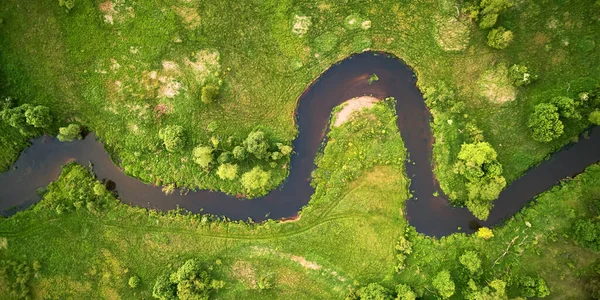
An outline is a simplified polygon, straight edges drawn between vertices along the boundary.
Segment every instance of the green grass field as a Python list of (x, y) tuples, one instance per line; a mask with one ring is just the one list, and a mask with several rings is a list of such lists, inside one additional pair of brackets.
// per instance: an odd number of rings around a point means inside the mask
[[(157, 1), (145, 3), (128, 1), (79, 1), (69, 13), (52, 1), (23, 2), (8, 0), (0, 3), (0, 29), (1, 95), (18, 97), (20, 102), (49, 105), (60, 122), (77, 121), (97, 133), (122, 168), (129, 174), (149, 183), (176, 184), (183, 187), (221, 190), (235, 194), (243, 191), (239, 181), (228, 182), (219, 179), (214, 172), (204, 173), (193, 161), (191, 153), (195, 145), (208, 144), (211, 137), (240, 142), (252, 129), (259, 128), (267, 132), (271, 140), (290, 143), (297, 133), (292, 118), (297, 99), (310, 82), (333, 63), (351, 54), (368, 49), (387, 51), (407, 61), (417, 72), (419, 85), (423, 90), (444, 83), (455, 91), (455, 98), (466, 102), (466, 113), (458, 118), (441, 115), (435, 116), (441, 125), (452, 117), (455, 125), (436, 129), (436, 157), (438, 177), (449, 192), (464, 189), (446, 166), (452, 166), (460, 145), (466, 138), (459, 124), (470, 121), (477, 125), (497, 151), (509, 182), (575, 136), (587, 125), (586, 120), (569, 123), (563, 136), (552, 143), (542, 144), (530, 139), (526, 121), (533, 105), (556, 95), (574, 96), (598, 84), (600, 60), (595, 43), (600, 37), (593, 1), (545, 1), (541, 3), (519, 3), (502, 14), (497, 23), (515, 32), (514, 42), (505, 50), (493, 50), (485, 44), (486, 30), (481, 30), (456, 11), (466, 9), (467, 5), (446, 0), (432, 1), (371, 3), (353, 0), (341, 6), (325, 1), (263, 1), (251, 2)], [(500, 64), (518, 64), (527, 65), (540, 78), (530, 86), (517, 88), (504, 85), (505, 80), (494, 72)], [(158, 135), (159, 129), (172, 124), (184, 126), (188, 142), (182, 153), (165, 152)], [(6, 169), (24, 146), (28, 137), (20, 138), (15, 134), (2, 135), (0, 169)], [(287, 175), (286, 159), (272, 166), (254, 161), (240, 165), (245, 172), (257, 163), (274, 172), (269, 188), (277, 186)], [(199, 101), (200, 87), (215, 80), (223, 83), (217, 103), (205, 104)]]
[[(457, 286), (456, 296), (466, 291), (465, 278), (457, 257), (467, 250), (477, 251), (482, 260), (481, 282), (500, 277), (510, 283), (510, 278), (522, 274), (539, 274), (545, 279), (554, 298), (584, 298), (582, 273), (600, 254), (577, 246), (569, 236), (572, 223), (585, 214), (586, 206), (600, 194), (600, 165), (594, 165), (575, 179), (540, 196), (535, 204), (525, 209), (502, 227), (494, 229), (495, 237), (485, 240), (475, 235), (456, 234), (439, 240), (416, 234), (403, 217), (404, 202), (408, 197), (408, 183), (403, 174), (404, 148), (400, 135), (396, 132), (394, 110), (387, 102), (329, 132), (330, 140), (318, 162), (314, 180), (317, 191), (296, 222), (269, 221), (261, 225), (215, 221), (206, 216), (186, 214), (181, 212), (159, 213), (122, 204), (102, 188), (95, 188), (98, 184), (84, 167), (74, 164), (66, 166), (59, 180), (48, 187), (44, 200), (30, 209), (0, 221), (0, 259), (24, 262), (29, 265), (38, 264), (38, 271), (26, 282), (34, 299), (63, 298), (150, 299), (155, 278), (164, 272), (175, 268), (188, 258), (199, 258), (205, 265), (213, 265), (213, 275), (226, 284), (215, 296), (220, 299), (282, 299), (292, 297), (302, 299), (343, 299), (352, 288), (375, 282), (391, 288), (399, 282), (408, 284), (425, 299), (435, 299), (430, 279), (441, 269), (450, 269)], [(404, 268), (397, 272), (396, 241), (403, 236), (412, 243), (412, 253), (407, 255)], [(493, 263), (516, 235), (519, 241), (497, 265)], [(273, 289), (259, 290), (258, 281), (265, 276), (273, 279)], [(134, 275), (141, 277), (141, 285), (133, 290), (126, 281)], [(13, 279), (5, 275), (0, 277), (5, 295)], [(519, 292), (509, 286), (509, 295), (518, 296)]]

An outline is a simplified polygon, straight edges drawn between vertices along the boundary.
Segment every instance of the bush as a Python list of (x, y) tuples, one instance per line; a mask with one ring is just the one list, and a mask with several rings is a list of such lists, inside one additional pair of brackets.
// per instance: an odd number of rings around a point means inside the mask
[(496, 23), (498, 17), (500, 13), (509, 8), (514, 4), (508, 0), (481, 0), (480, 5), (479, 3), (480, 10), (478, 14), (480, 16), (479, 24), (480, 28), (485, 29), (493, 27)]
[(481, 20), (479, 22), (479, 27), (482, 29), (488, 29), (493, 27), (496, 23), (499, 15), (497, 14), (488, 14), (479, 19)]
[(537, 76), (529, 72), (527, 67), (522, 65), (514, 64), (516, 65), (512, 65), (509, 69), (509, 77), (514, 86), (524, 86), (530, 84), (533, 80), (537, 79)]
[(203, 168), (208, 168), (213, 161), (214, 160), (213, 153), (213, 149), (212, 147), (204, 146), (197, 146), (193, 151), (193, 153), (194, 161), (198, 164)]
[(159, 130), (159, 136), (163, 141), (164, 146), (168, 152), (177, 152), (182, 150), (185, 146), (186, 142), (185, 133), (183, 127), (178, 125), (169, 125)]
[(575, 223), (574, 228), (575, 233), (574, 238), (577, 242), (579, 244), (587, 248), (592, 249), (596, 251), (600, 251), (600, 222), (596, 222), (588, 219), (589, 220), (580, 220)]
[(261, 131), (254, 131), (249, 134), (247, 138), (244, 142), (244, 144), (248, 153), (254, 154), (257, 158), (261, 159), (268, 158), (269, 154), (268, 150), (269, 146), (265, 133)]
[(67, 12), (68, 12), (75, 7), (75, 0), (59, 0), (59, 6), (66, 8)]
[(11, 108), (7, 105), (8, 106), (1, 111), (0, 116), (4, 122), (13, 127), (19, 130), (23, 135), (27, 135), (31, 133), (31, 129), (27, 121), (25, 114), (28, 109), (32, 108), (32, 106), (28, 104), (25, 104), (18, 107)]
[(600, 110), (596, 110), (591, 113), (590, 114), (588, 119), (591, 123), (596, 125), (600, 125)]
[(485, 227), (480, 227), (477, 232), (477, 236), (480, 238), (486, 239), (486, 240), (491, 238), (494, 237), (493, 231), (489, 228)]
[(510, 31), (502, 27), (498, 27), (500, 28), (493, 29), (489, 32), (488, 37), (488, 45), (493, 48), (498, 49), (505, 49), (512, 42), (513, 38), (513, 33)]
[(208, 271), (203, 268), (198, 260), (193, 259), (187, 261), (173, 273), (169, 275), (165, 274), (159, 277), (156, 282), (153, 289), (153, 297), (163, 300), (186, 299), (209, 299), (211, 291), (223, 287), (223, 282), (212, 279)]
[(138, 287), (141, 282), (141, 280), (139, 276), (135, 275), (133, 276), (131, 276), (128, 281), (129, 286), (134, 289)]
[(389, 291), (384, 287), (376, 283), (371, 283), (366, 286), (359, 289), (357, 292), (358, 299), (363, 300), (386, 300), (391, 298)]
[(238, 165), (234, 164), (229, 164), (228, 163), (220, 165), (217, 171), (217, 175), (222, 179), (227, 180), (232, 180), (236, 178), (238, 173)]
[(517, 283), (522, 296), (527, 297), (534, 297), (543, 298), (549, 295), (550, 293), (545, 282), (542, 278), (533, 278), (529, 276), (520, 276)]
[(576, 107), (577, 109), (577, 103), (573, 99), (566, 97), (562, 96), (558, 96), (551, 99), (550, 103), (556, 106), (558, 110), (559, 115), (565, 118), (581, 119), (581, 115), (577, 112)]
[(549, 142), (563, 134), (564, 126), (559, 117), (558, 108), (551, 104), (543, 103), (535, 106), (534, 111), (530, 116), (528, 122), (528, 126), (532, 131), (532, 138), (537, 141), (542, 142)]
[(235, 146), (232, 152), (233, 156), (236, 160), (241, 160), (239, 161), (246, 159), (247, 155), (247, 153), (244, 147), (240, 146)]
[(25, 112), (26, 122), (31, 125), (37, 128), (47, 128), (51, 125), (52, 121), (49, 108), (44, 106), (37, 106), (29, 108)]
[(202, 90), (201, 101), (206, 104), (212, 103), (217, 97), (219, 93), (219, 87), (214, 85), (207, 85), (202, 88)]
[(433, 286), (438, 292), (441, 297), (445, 299), (450, 297), (454, 295), (455, 289), (455, 285), (451, 278), (450, 274), (448, 270), (443, 270), (438, 273), (434, 278), (432, 282)]
[(57, 137), (59, 141), (64, 142), (69, 142), (79, 138), (79, 140), (82, 138), (81, 133), (81, 129), (80, 125), (76, 124), (70, 124), (66, 127), (63, 127), (59, 128), (59, 133)]
[(242, 185), (248, 192), (252, 192), (258, 190), (263, 190), (267, 185), (270, 179), (270, 173), (262, 170), (261, 168), (257, 166), (250, 171), (243, 174), (241, 180)]
[(481, 261), (478, 256), (476, 252), (472, 251), (466, 251), (464, 254), (459, 257), (459, 262), (472, 274), (476, 273), (481, 267)]

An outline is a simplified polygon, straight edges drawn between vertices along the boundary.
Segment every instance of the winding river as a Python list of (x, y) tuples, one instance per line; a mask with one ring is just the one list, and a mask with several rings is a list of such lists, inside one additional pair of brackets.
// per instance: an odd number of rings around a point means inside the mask
[[(82, 164), (92, 163), (97, 177), (115, 185), (121, 200), (129, 204), (164, 210), (174, 209), (178, 206), (194, 212), (202, 211), (216, 215), (222, 215), (234, 220), (247, 220), (262, 221), (268, 218), (277, 219), (293, 217), (307, 204), (314, 191), (310, 184), (311, 171), (333, 108), (345, 101), (357, 96), (372, 95), (377, 98), (396, 97), (397, 123), (412, 163), (406, 164), (406, 171), (411, 180), (410, 188), (414, 198), (406, 202), (407, 219), (418, 231), (427, 235), (441, 237), (458, 231), (471, 233), (480, 226), (492, 226), (513, 215), (538, 194), (548, 189), (560, 180), (582, 172), (587, 166), (600, 161), (600, 128), (594, 128), (588, 137), (559, 151), (512, 183), (501, 193), (486, 222), (478, 221), (466, 208), (453, 208), (444, 195), (433, 196), (434, 192), (441, 190), (432, 170), (431, 161), (433, 139), (430, 127), (430, 114), (418, 89), (413, 71), (401, 61), (382, 53), (366, 52), (352, 56), (330, 68), (301, 95), (297, 109), (297, 122), (299, 134), (292, 144), (296, 153), (291, 157), (291, 174), (280, 188), (263, 197), (246, 202), (219, 192), (203, 191), (191, 192), (183, 196), (176, 193), (166, 196), (159, 187), (147, 185), (124, 174), (111, 160), (101, 143), (91, 134), (81, 141), (61, 143), (54, 138), (45, 136), (33, 140), (32, 145), (24, 151), (9, 171), (0, 174), (0, 211), (7, 216), (40, 200), (35, 190), (44, 187), (59, 176), (62, 164), (75, 160)], [(369, 85), (368, 78), (374, 72), (380, 80)]]

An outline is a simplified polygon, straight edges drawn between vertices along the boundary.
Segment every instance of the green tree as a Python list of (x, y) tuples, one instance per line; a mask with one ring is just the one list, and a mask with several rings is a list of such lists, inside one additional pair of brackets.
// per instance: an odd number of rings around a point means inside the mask
[(52, 122), (52, 119), (50, 114), (50, 110), (48, 107), (40, 106), (31, 107), (25, 111), (26, 122), (31, 125), (37, 128), (46, 128), (50, 126)]
[(509, 77), (514, 86), (524, 86), (530, 84), (533, 80), (537, 79), (537, 75), (532, 74), (528, 69), (526, 66), (522, 65), (515, 64), (510, 67), (508, 71), (509, 73)]
[(592, 249), (596, 251), (600, 251), (600, 222), (589, 219), (579, 220), (575, 223), (574, 228), (574, 238), (577, 243), (587, 248)]
[(387, 300), (392, 299), (388, 290), (384, 287), (376, 283), (371, 283), (359, 289), (357, 293), (359, 300)]
[(534, 278), (526, 275), (524, 276), (518, 276), (518, 286), (522, 296), (527, 297), (534, 297), (543, 298), (549, 295), (550, 293), (545, 282), (542, 278)]
[(244, 147), (240, 146), (235, 146), (232, 152), (235, 159), (240, 161), (246, 159), (247, 155), (247, 153)]
[(293, 149), (291, 146), (282, 144), (283, 143), (277, 143), (277, 146), (282, 155), (286, 156), (292, 153)]
[(600, 125), (600, 110), (596, 110), (591, 113), (590, 114), (588, 119), (591, 123), (596, 125)]
[(411, 288), (411, 287), (405, 284), (398, 284), (395, 289), (396, 291), (396, 300), (414, 300), (416, 299), (416, 295)]
[(232, 161), (233, 159), (233, 155), (232, 153), (228, 151), (225, 151), (221, 153), (217, 159), (217, 161), (221, 164), (227, 163)]
[(26, 118), (25, 114), (28, 109), (32, 108), (32, 106), (28, 104), (24, 104), (20, 106), (12, 108), (6, 108), (2, 110), (0, 116), (4, 122), (13, 127), (19, 130), (23, 135), (27, 135), (32, 134), (31, 128), (27, 122), (27, 118)]
[(480, 6), (479, 17), (480, 15), (479, 24), (480, 28), (485, 29), (491, 28), (496, 24), (499, 14), (505, 10), (513, 6), (512, 2), (508, 0), (481, 0), (479, 6)]
[(477, 232), (477, 236), (480, 238), (486, 239), (486, 240), (491, 238), (494, 237), (493, 231), (489, 228), (485, 227), (480, 227)]
[(263, 190), (267, 185), (269, 181), (271, 176), (270, 172), (264, 171), (258, 166), (256, 166), (250, 171), (243, 174), (241, 178), (241, 182), (243, 187), (249, 192), (259, 190)]
[(488, 34), (488, 45), (493, 48), (498, 49), (504, 49), (509, 46), (513, 39), (513, 35), (512, 31), (507, 30), (503, 27), (499, 27), (491, 30)]
[(475, 274), (481, 267), (481, 261), (476, 252), (472, 251), (466, 251), (464, 254), (459, 257), (459, 261), (471, 274)]
[(193, 153), (194, 161), (203, 168), (207, 168), (210, 166), (214, 159), (213, 154), (213, 149), (212, 147), (204, 146), (199, 146), (195, 148), (194, 147)]
[(565, 118), (581, 119), (581, 115), (576, 110), (577, 106), (576, 102), (572, 99), (567, 97), (562, 96), (558, 96), (551, 99), (551, 103), (557, 107), (559, 115)]
[(432, 282), (433, 286), (438, 292), (442, 298), (446, 299), (454, 295), (455, 289), (455, 285), (451, 278), (450, 274), (448, 270), (443, 270), (438, 273), (434, 278)]
[(169, 125), (159, 130), (159, 136), (163, 141), (163, 143), (167, 151), (172, 152), (178, 152), (182, 150), (186, 145), (186, 141), (185, 132), (183, 127), (178, 125)]
[(222, 179), (227, 180), (232, 180), (236, 178), (238, 174), (238, 165), (236, 164), (231, 164), (227, 163), (225, 164), (221, 164), (218, 169), (217, 171), (217, 175)]
[(262, 159), (267, 158), (269, 154), (268, 150), (269, 146), (265, 133), (261, 131), (252, 131), (248, 136), (244, 143), (245, 146), (248, 153), (254, 154), (256, 158)]
[(176, 284), (172, 283), (170, 279), (168, 274), (164, 274), (158, 277), (153, 288), (153, 292), (152, 293), (153, 297), (162, 300), (173, 300), (177, 299), (177, 288)]
[(542, 142), (549, 142), (563, 134), (564, 126), (560, 118), (557, 107), (552, 104), (544, 103), (534, 106), (534, 111), (530, 116), (528, 122), (528, 127), (532, 129), (532, 138), (537, 141)]
[(219, 93), (219, 87), (214, 85), (207, 85), (202, 88), (202, 92), (201, 98), (202, 102), (208, 104), (214, 102), (214, 101), (217, 97)]
[(57, 137), (61, 142), (65, 142), (72, 141), (76, 139), (80, 139), (82, 138), (81, 133), (81, 129), (80, 125), (76, 124), (70, 124), (66, 127), (60, 127), (59, 129), (59, 133)]

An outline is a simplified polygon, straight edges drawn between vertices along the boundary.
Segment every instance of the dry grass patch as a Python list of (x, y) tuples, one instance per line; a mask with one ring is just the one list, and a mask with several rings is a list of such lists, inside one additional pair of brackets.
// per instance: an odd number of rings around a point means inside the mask
[(487, 70), (478, 81), (478, 84), (480, 95), (495, 103), (502, 104), (506, 102), (514, 100), (516, 97), (516, 89), (512, 84), (508, 76), (508, 68), (503, 64), (499, 64), (497, 67)]
[(257, 289), (257, 274), (256, 270), (250, 262), (241, 260), (238, 260), (233, 263), (231, 267), (231, 271), (230, 276), (240, 282), (246, 287), (250, 289)]
[(435, 28), (434, 36), (439, 46), (446, 51), (457, 51), (464, 50), (468, 46), (470, 38), (470, 32), (471, 30), (468, 21), (464, 20), (460, 20), (453, 17), (440, 17), (437, 18), (437, 25)]
[(182, 20), (182, 21), (186, 26), (187, 29), (194, 30), (200, 27), (201, 23), (201, 19), (199, 14), (198, 13), (196, 8), (188, 7), (173, 6), (172, 8), (176, 13)]
[(339, 126), (349, 120), (355, 112), (365, 109), (373, 107), (376, 103), (380, 101), (380, 99), (374, 97), (368, 96), (362, 96), (346, 101), (341, 111), (338, 112), (335, 116), (335, 120), (333, 126)]

